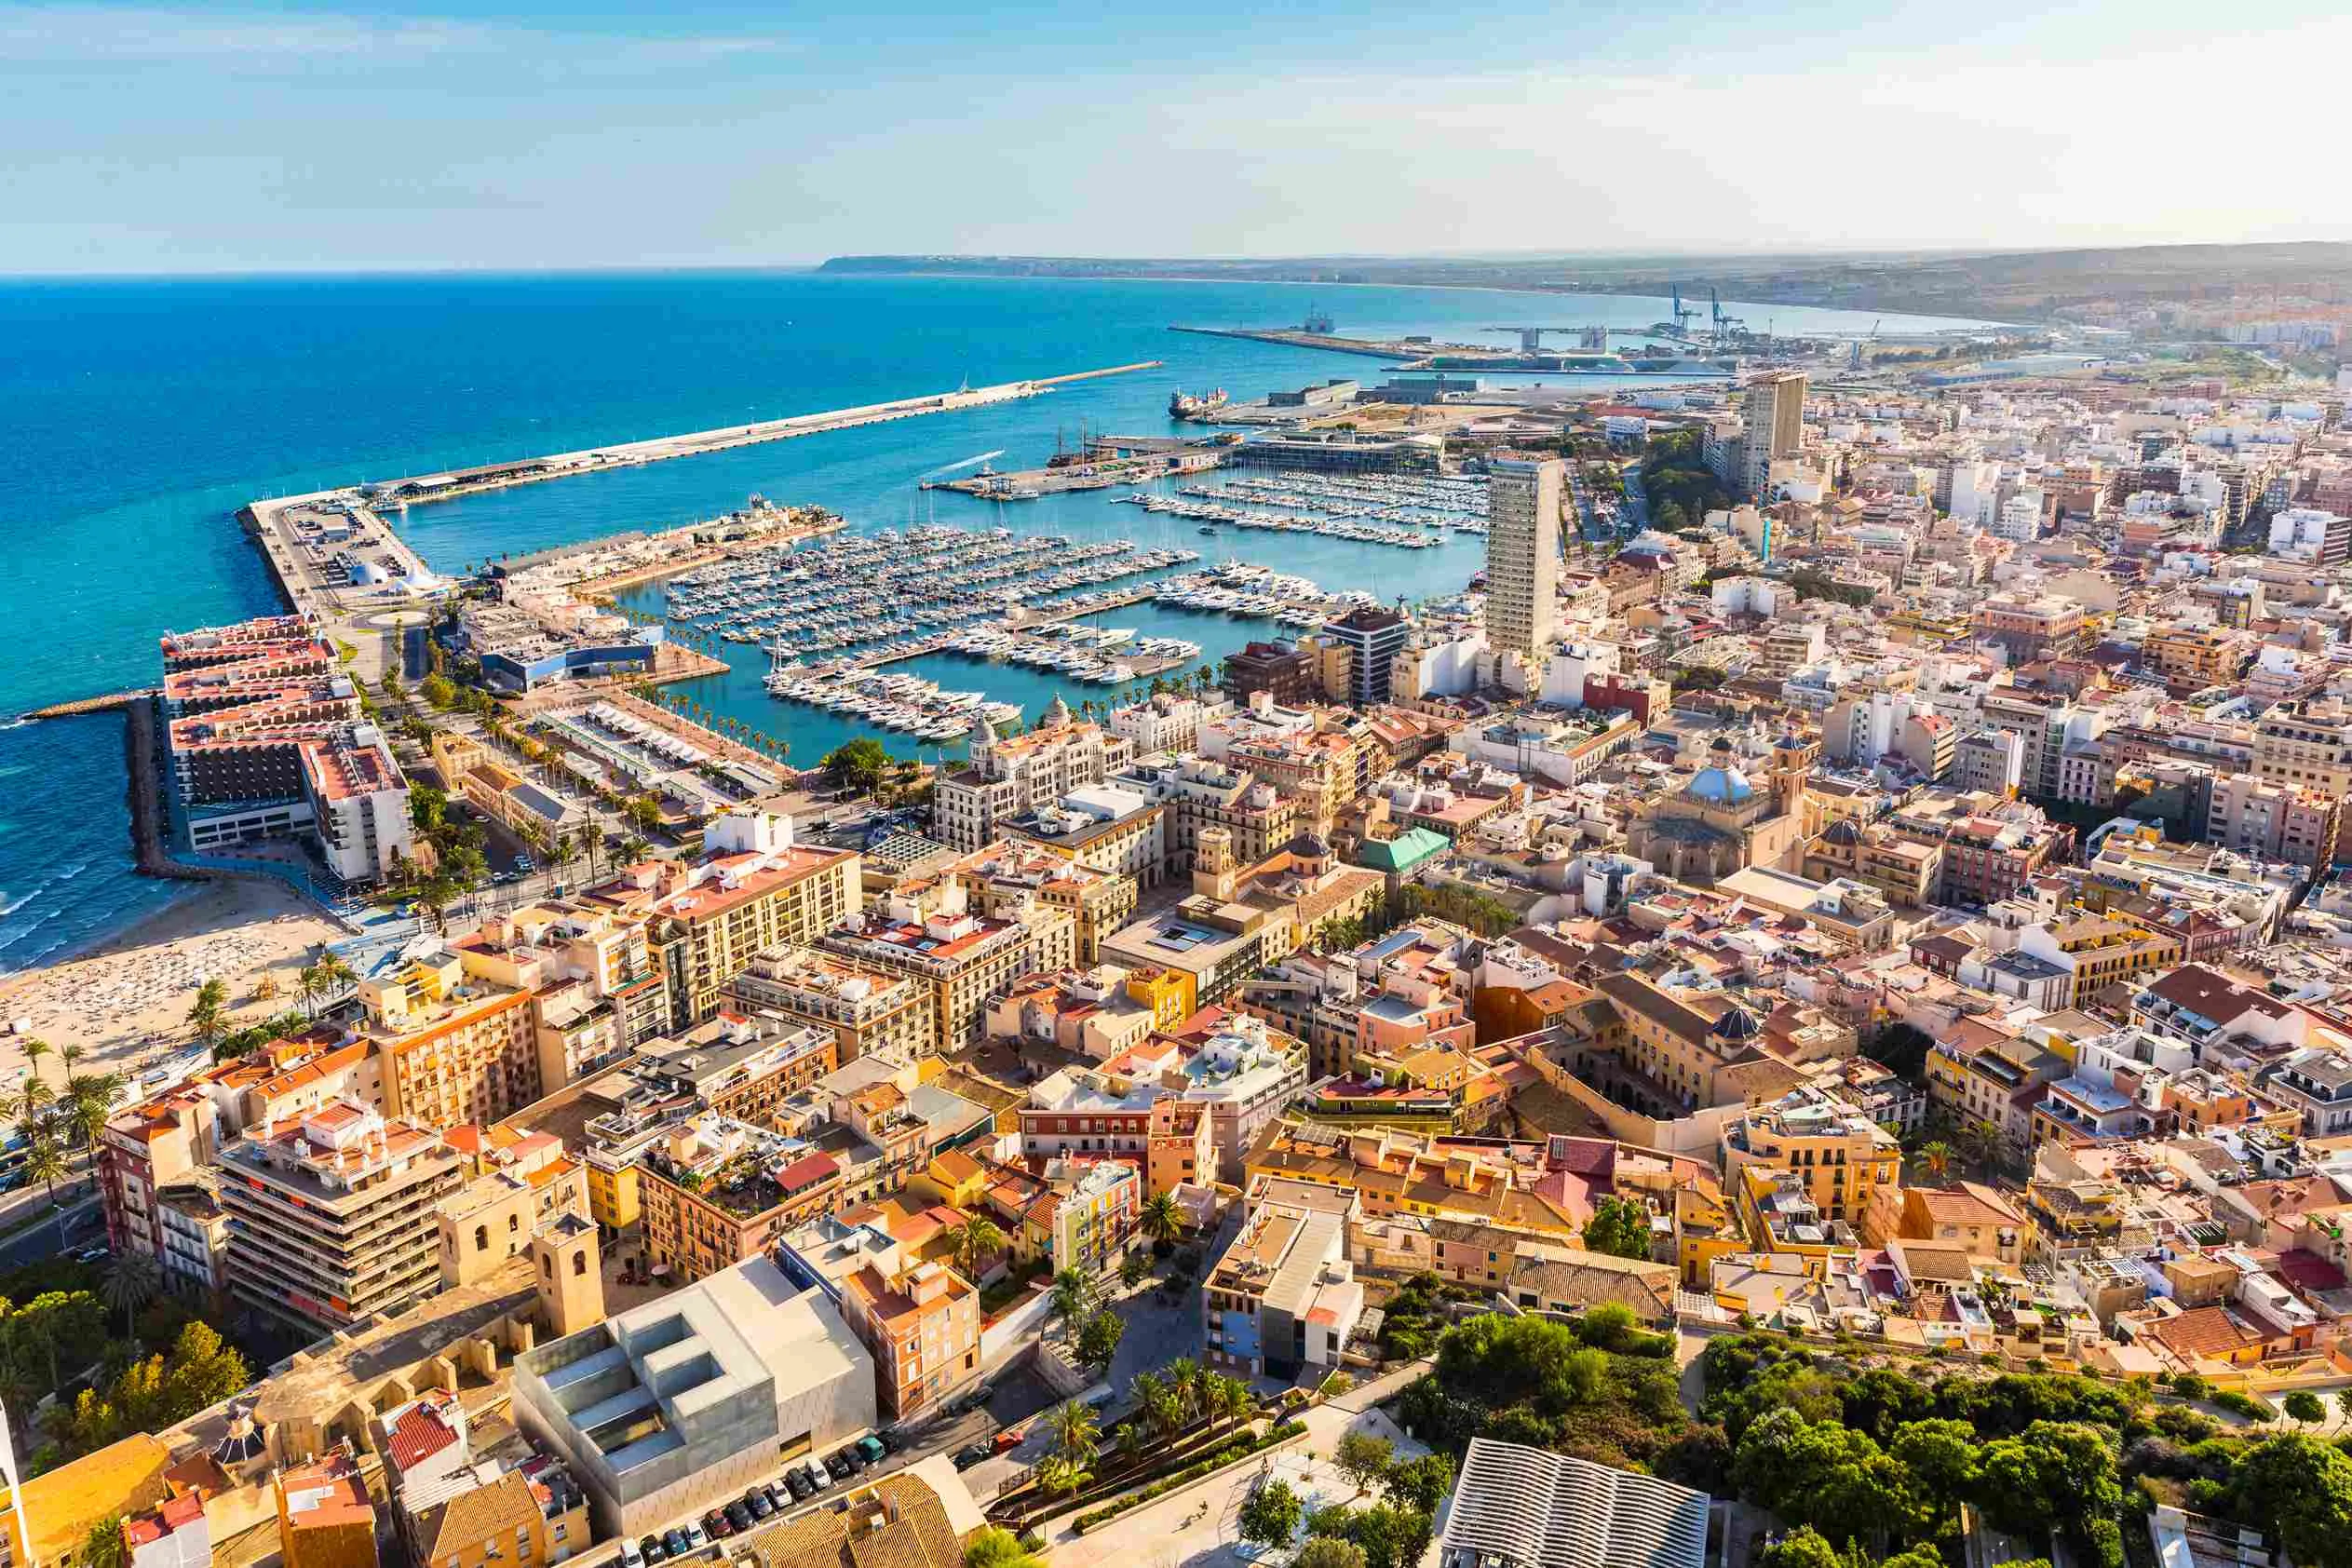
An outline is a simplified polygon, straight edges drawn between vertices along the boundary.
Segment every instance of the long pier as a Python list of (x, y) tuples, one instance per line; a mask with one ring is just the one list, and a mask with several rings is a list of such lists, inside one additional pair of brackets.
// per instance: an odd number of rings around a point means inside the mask
[(1394, 360), (1416, 360), (1442, 347), (1468, 345), (1441, 345), (1426, 343), (1409, 345), (1399, 342), (1349, 338), (1283, 329), (1228, 329), (1171, 325), (1169, 331), (1326, 350)]

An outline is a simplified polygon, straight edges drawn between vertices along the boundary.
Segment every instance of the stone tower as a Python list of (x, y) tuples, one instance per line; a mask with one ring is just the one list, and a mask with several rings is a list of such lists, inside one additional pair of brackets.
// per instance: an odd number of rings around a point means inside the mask
[(530, 1245), (540, 1317), (551, 1338), (562, 1338), (602, 1320), (605, 1316), (596, 1224), (579, 1215), (568, 1212), (558, 1216), (532, 1238)]
[(1215, 898), (1221, 902), (1232, 899), (1236, 877), (1236, 865), (1231, 830), (1223, 826), (1206, 826), (1196, 833), (1193, 882), (1196, 894)]

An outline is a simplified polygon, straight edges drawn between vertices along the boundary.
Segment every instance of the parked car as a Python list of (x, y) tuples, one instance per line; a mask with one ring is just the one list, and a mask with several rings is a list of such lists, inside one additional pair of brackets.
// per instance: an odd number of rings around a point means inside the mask
[(624, 1537), (619, 1547), (618, 1561), (623, 1568), (642, 1568), (646, 1558), (638, 1543)]
[(990, 1441), (984, 1440), (973, 1443), (957, 1452), (953, 1457), (954, 1467), (959, 1471), (970, 1468), (993, 1456), (996, 1450)]
[(868, 1461), (863, 1452), (856, 1443), (846, 1445), (839, 1452), (849, 1467), (853, 1476), (862, 1472), (867, 1467)]
[(845, 1456), (845, 1451), (837, 1451), (826, 1456), (823, 1462), (826, 1469), (834, 1481), (846, 1481), (854, 1473)]
[(694, 1548), (693, 1537), (685, 1528), (680, 1527), (669, 1530), (664, 1538), (669, 1556), (673, 1559), (683, 1556)]
[(813, 1458), (805, 1463), (803, 1471), (810, 1482), (813, 1494), (822, 1493), (832, 1484), (833, 1479), (825, 1467)]
[[(641, 1561), (648, 1564), (659, 1564), (667, 1561), (669, 1555), (666, 1545), (659, 1535), (648, 1534), (638, 1543)], [(623, 1558), (626, 1561), (626, 1550)]]
[(689, 1522), (684, 1528), (687, 1551), (697, 1551), (709, 1546), (711, 1539), (702, 1522)]
[(735, 1501), (725, 1505), (721, 1513), (737, 1533), (748, 1532), (755, 1521), (755, 1517), (746, 1502)]
[(793, 1501), (804, 1501), (815, 1493), (804, 1472), (797, 1468), (791, 1468), (784, 1473), (784, 1481)]
[(994, 1452), (998, 1453), (1007, 1452), (1018, 1447), (1022, 1440), (1021, 1434), (1018, 1430), (1007, 1428), (996, 1433), (992, 1440)]
[(854, 1446), (855, 1451), (869, 1464), (877, 1464), (886, 1457), (888, 1452), (882, 1441), (874, 1436), (869, 1435), (858, 1440)]
[(701, 1522), (710, 1538), (714, 1540), (726, 1538), (734, 1534), (734, 1527), (723, 1511), (715, 1507), (702, 1516)]
[(895, 1454), (903, 1449), (903, 1439), (894, 1430), (885, 1430), (879, 1434), (879, 1441), (885, 1452)]

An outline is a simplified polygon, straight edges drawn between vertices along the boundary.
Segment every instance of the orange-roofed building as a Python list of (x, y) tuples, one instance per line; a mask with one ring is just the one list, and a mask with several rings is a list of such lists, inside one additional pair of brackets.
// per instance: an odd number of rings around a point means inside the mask
[(20, 1511), (5, 1486), (0, 1486), (0, 1533), (4, 1533), (7, 1561), (16, 1568), (50, 1568), (78, 1556), (92, 1525), (155, 1506), (165, 1498), (164, 1474), (170, 1455), (162, 1441), (142, 1432), (24, 1481)]
[(365, 1483), (348, 1452), (338, 1451), (322, 1459), (278, 1474), (274, 1484), (283, 1568), (375, 1568), (375, 1517)]
[(846, 1277), (841, 1296), (842, 1315), (873, 1355), (883, 1409), (889, 1419), (902, 1420), (926, 1413), (980, 1376), (980, 1319), (977, 1291), (954, 1270), (942, 1263), (925, 1263), (888, 1277), (870, 1264)]

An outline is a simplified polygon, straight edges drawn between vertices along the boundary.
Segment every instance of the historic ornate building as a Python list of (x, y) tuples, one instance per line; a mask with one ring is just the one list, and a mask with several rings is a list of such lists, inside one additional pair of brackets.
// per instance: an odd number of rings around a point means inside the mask
[(1655, 802), (1628, 829), (1628, 852), (1675, 880), (1703, 885), (1751, 865), (1778, 866), (1802, 840), (1801, 802), (1813, 749), (1791, 738), (1776, 744), (1763, 763), (1764, 784), (1755, 782), (1725, 737), (1710, 747), (1710, 761), (1681, 791)]

